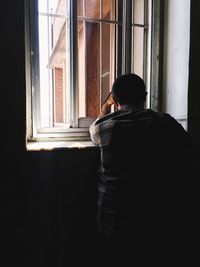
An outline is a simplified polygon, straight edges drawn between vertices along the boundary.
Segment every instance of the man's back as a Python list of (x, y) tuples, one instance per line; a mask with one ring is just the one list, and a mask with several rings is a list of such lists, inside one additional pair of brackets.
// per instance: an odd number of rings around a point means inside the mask
[(153, 112), (155, 111), (142, 109), (134, 110), (130, 106), (126, 106), (121, 110), (113, 113), (96, 122), (96, 133), (92, 135), (101, 149), (101, 164), (99, 182), (99, 198), (98, 215), (100, 227), (106, 236), (113, 236), (120, 231), (120, 225), (123, 233), (127, 232), (128, 236), (133, 229), (135, 238), (149, 240), (153, 238), (157, 240), (163, 240), (168, 239), (171, 233), (177, 232), (176, 223), (185, 211), (184, 200), (183, 202), (186, 179), (183, 175), (185, 166), (183, 163), (190, 145), (189, 137), (187, 133), (179, 123), (168, 114)]
[[(145, 266), (157, 262), (156, 266), (175, 266), (185, 263), (186, 254), (190, 262), (194, 248), (192, 242), (199, 231), (197, 227), (199, 219), (195, 210), (200, 210), (195, 204), (200, 202), (194, 199), (194, 192), (192, 185), (194, 181), (190, 167), (190, 156), (191, 148), (189, 135), (177, 121), (168, 114), (156, 112), (144, 109), (147, 93), (146, 86), (142, 78), (133, 73), (120, 75), (114, 82), (110, 93), (102, 105), (98, 120), (90, 128), (91, 139), (99, 146), (101, 152), (100, 167), (98, 183), (97, 227), (102, 238), (99, 249), (101, 254), (105, 254), (100, 265), (105, 264), (109, 257), (110, 261), (107, 266), (134, 266), (136, 258), (143, 262), (138, 266)], [(110, 113), (113, 104), (118, 111)], [(127, 258), (127, 264), (123, 263)], [(116, 264), (121, 261), (120, 265)]]

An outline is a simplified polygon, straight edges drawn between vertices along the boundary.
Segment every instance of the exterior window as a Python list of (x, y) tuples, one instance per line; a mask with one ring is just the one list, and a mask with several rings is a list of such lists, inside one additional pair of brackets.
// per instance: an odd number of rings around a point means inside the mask
[[(99, 115), (101, 104), (111, 89), (112, 84), (115, 78), (124, 73), (134, 72), (145, 80), (149, 94), (147, 105), (150, 105), (150, 89), (152, 85), (151, 76), (156, 63), (152, 64), (153, 46), (153, 32), (154, 5), (152, 0), (45, 0), (28, 0), (26, 4), (26, 30), (27, 96), (27, 139), (53, 138), (86, 140), (89, 138), (88, 127), (93, 120)], [(155, 39), (159, 43), (159, 38)]]

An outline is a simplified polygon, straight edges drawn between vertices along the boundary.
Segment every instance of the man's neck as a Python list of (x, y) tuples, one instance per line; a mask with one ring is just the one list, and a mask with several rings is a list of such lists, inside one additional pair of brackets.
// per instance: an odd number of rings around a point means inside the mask
[(128, 109), (139, 110), (144, 109), (144, 104), (143, 103), (141, 104), (127, 104), (121, 105), (120, 104), (119, 109)]

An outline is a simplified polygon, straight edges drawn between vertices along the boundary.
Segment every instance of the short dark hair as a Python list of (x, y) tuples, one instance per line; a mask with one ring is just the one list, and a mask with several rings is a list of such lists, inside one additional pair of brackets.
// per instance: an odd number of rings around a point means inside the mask
[(131, 73), (132, 74), (127, 74), (119, 76), (114, 82), (112, 88), (112, 92), (113, 96), (117, 101), (120, 105), (129, 104), (134, 104), (138, 105), (144, 102), (145, 102), (146, 96), (146, 87), (144, 82), (142, 78), (135, 74)]

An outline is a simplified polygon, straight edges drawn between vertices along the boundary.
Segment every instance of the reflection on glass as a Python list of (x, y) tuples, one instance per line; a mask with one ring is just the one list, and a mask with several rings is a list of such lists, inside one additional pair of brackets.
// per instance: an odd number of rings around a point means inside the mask
[(76, 1), (78, 2), (77, 5), (77, 10), (78, 8), (77, 12), (78, 16), (83, 16), (83, 0), (78, 0), (80, 1)]
[[(73, 62), (77, 68), (78, 100), (77, 98), (78, 108), (78, 117), (97, 117), (100, 111), (101, 104), (104, 100), (110, 90), (115, 77), (116, 66), (121, 73), (122, 53), (122, 25), (114, 24), (109, 20), (122, 20), (123, 1), (106, 0), (79, 0), (77, 3), (77, 12), (78, 16), (77, 21), (77, 62)], [(67, 0), (42, 0), (37, 2), (39, 3), (39, 42), (40, 60), (41, 124), (42, 127), (56, 126), (57, 127), (70, 127), (70, 121), (72, 100), (71, 96), (73, 90), (70, 86), (70, 77), (71, 63), (70, 44), (69, 4), (74, 2)]]
[(103, 24), (102, 27), (102, 76), (105, 73), (109, 72), (110, 68), (110, 37), (110, 25), (108, 24)]
[(144, 24), (144, 1), (147, 1), (145, 0), (135, 0), (134, 3), (134, 23), (139, 24)]
[(93, 18), (100, 19), (100, 0), (85, 0), (86, 14), (87, 17)]
[(103, 15), (102, 13), (104, 19), (105, 18), (110, 19), (111, 18), (110, 14), (111, 16), (111, 9), (112, 11), (111, 6), (111, 0), (103, 0)]
[(104, 102), (108, 95), (110, 91), (110, 76), (109, 74), (103, 77), (102, 78), (101, 82), (102, 82), (101, 98), (101, 104)]
[[(79, 111), (79, 117), (97, 117), (100, 111), (100, 107), (102, 102), (110, 90), (114, 77), (115, 47), (115, 31), (116, 33), (115, 25), (108, 23), (104, 23), (104, 19), (109, 22), (111, 13), (115, 14), (115, 10), (110, 9), (116, 7), (111, 3), (112, 1), (86, 1), (86, 16), (78, 20), (78, 77)], [(102, 3), (102, 10), (103, 20), (96, 21), (95, 19), (100, 16), (100, 2)], [(90, 16), (90, 20), (86, 19)]]
[(134, 39), (133, 37), (134, 43), (134, 47), (133, 52), (134, 50), (133, 59), (134, 69), (134, 73), (138, 74), (139, 76), (143, 78), (143, 66), (144, 48), (144, 28), (134, 27)]
[(69, 77), (69, 27), (69, 20), (68, 13), (69, 1), (63, 0), (47, 0), (45, 1), (38, 1), (39, 17), (39, 52), (40, 80), (40, 91), (41, 127), (58, 126), (62, 125), (66, 123), (68, 114), (64, 111), (67, 104), (66, 98), (67, 92), (66, 88), (70, 86), (66, 77)]

